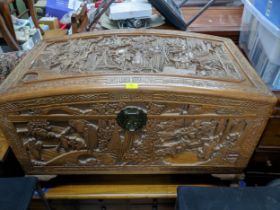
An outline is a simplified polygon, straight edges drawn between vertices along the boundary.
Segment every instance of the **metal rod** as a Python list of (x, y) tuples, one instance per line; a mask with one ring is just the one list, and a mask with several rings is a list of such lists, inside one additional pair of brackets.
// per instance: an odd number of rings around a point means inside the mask
[(187, 29), (196, 19), (210, 7), (216, 0), (211, 0), (202, 8), (201, 9), (195, 16), (193, 16), (186, 24)]
[(184, 6), (189, 0), (183, 0), (182, 2), (178, 4), (179, 9), (180, 8)]
[(87, 31), (89, 31), (94, 24), (97, 23), (97, 22), (104, 13), (110, 6), (115, 0), (104, 0), (99, 6), (96, 11), (93, 19), (92, 23), (89, 24), (87, 28)]

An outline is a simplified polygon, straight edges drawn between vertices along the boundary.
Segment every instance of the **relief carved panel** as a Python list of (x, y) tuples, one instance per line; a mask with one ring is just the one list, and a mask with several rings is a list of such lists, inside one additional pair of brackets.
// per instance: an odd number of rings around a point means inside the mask
[[(267, 101), (264, 102), (226, 98), (223, 98), (215, 96), (198, 96), (191, 94), (180, 94), (151, 92), (137, 92), (125, 93), (121, 91), (117, 93), (108, 93), (104, 92), (91, 94), (71, 95), (65, 95), (45, 97), (0, 104), (0, 112), (7, 114), (7, 113), (11, 113), (15, 115), (29, 115), (48, 114), (55, 113), (57, 108), (58, 114), (64, 114), (83, 115), (89, 112), (108, 115), (115, 113), (124, 107), (123, 105), (129, 103), (126, 101), (131, 101), (132, 105), (141, 106), (153, 114), (163, 114), (173, 112), (168, 110), (177, 109), (177, 111), (172, 113), (195, 114), (232, 114), (236, 115), (243, 114), (248, 114), (262, 116), (270, 116), (272, 107), (271, 103)], [(178, 105), (183, 103), (187, 105)], [(102, 103), (99, 101), (105, 101)]]
[(41, 72), (46, 71), (45, 74), (66, 75), (73, 75), (99, 73), (105, 74), (108, 73), (159, 73), (171, 75), (179, 75), (203, 77), (209, 77), (221, 79), (238, 80), (242, 79), (236, 66), (230, 59), (230, 54), (222, 42), (203, 40), (203, 39), (187, 37), (183, 38), (177, 38), (139, 35), (131, 36), (112, 35), (88, 39), (76, 39), (49, 44), (45, 48), (34, 61), (29, 72), (21, 79), (25, 82), (36, 80)]
[[(247, 127), (247, 121), (243, 119), (174, 119), (166, 120), (150, 119), (145, 127), (141, 131), (133, 132), (124, 131), (116, 124), (115, 120), (74, 120), (65, 121), (37, 120), (21, 123), (14, 123), (17, 132), (34, 166), (107, 166), (151, 165), (165, 166), (176, 165), (183, 165), (183, 166), (204, 164), (217, 158), (223, 158), (227, 161), (236, 161), (239, 156), (238, 150), (234, 151), (240, 142)], [(232, 150), (231, 158), (225, 155), (227, 150)]]
[(158, 102), (109, 102), (111, 103), (106, 102), (102, 103), (89, 103), (77, 104), (65, 105), (38, 107), (26, 109), (19, 111), (13, 113), (20, 116), (53, 115), (84, 115), (82, 116), (91, 115), (115, 115), (119, 113), (124, 107), (129, 106), (136, 106), (146, 110), (151, 115), (189, 115), (207, 115), (211, 114), (216, 115), (222, 115), (227, 114), (237, 115), (247, 113), (243, 110), (239, 109), (234, 109), (231, 107), (224, 107), (210, 105), (186, 104), (181, 104)]

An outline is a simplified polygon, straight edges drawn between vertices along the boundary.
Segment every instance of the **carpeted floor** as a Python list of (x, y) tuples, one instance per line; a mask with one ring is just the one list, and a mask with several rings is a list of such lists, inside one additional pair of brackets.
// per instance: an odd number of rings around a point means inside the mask
[(18, 52), (0, 53), (0, 85), (4, 80), (11, 72), (19, 62), (26, 54), (26, 51), (16, 51)]

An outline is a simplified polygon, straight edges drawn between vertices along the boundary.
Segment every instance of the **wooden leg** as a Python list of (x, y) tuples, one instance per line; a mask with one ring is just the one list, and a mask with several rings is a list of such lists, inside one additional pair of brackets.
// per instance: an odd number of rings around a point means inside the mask
[(17, 5), (16, 0), (12, 2), (12, 4), (14, 8), (16, 15), (17, 17), (19, 15), (19, 11)]
[(15, 41), (16, 39), (16, 37), (14, 29), (12, 20), (11, 16), (10, 9), (7, 3), (5, 2), (0, 1), (0, 8), (1, 14), (3, 18), (5, 24), (9, 31), (11, 35), (14, 39)]
[(78, 18), (76, 14), (73, 14), (71, 17), (72, 32), (72, 34), (78, 33), (78, 23), (77, 25)]
[(42, 35), (44, 34), (44, 32), (39, 25), (37, 20), (36, 13), (34, 8), (34, 4), (33, 0), (24, 0), (25, 5), (29, 12), (29, 14), (31, 17), (34, 23), (35, 27), (39, 29)]
[(51, 210), (50, 206), (46, 198), (45, 197), (45, 196), (42, 190), (40, 185), (38, 183), (37, 185), (37, 189), (36, 189), (39, 195), (47, 210)]
[(153, 199), (152, 210), (158, 210), (158, 200), (157, 199)]
[(238, 187), (240, 185), (240, 181), (243, 181), (245, 178), (245, 174), (211, 174), (213, 177), (218, 178), (223, 181), (230, 181), (230, 186), (233, 187)]
[(20, 48), (17, 42), (12, 35), (6, 25), (3, 17), (2, 16), (1, 14), (0, 16), (0, 30), (2, 34), (4, 39), (7, 43), (9, 47), (10, 47), (14, 50), (20, 50)]

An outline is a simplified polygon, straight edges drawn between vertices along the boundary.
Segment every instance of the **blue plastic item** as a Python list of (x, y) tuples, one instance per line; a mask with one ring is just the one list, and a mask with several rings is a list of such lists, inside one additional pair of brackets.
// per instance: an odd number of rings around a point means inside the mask
[(0, 178), (0, 209), (3, 210), (25, 210), (29, 209), (29, 205), (32, 200), (33, 194), (36, 189), (37, 191), (39, 196), (45, 204), (46, 210), (51, 210), (49, 205), (46, 199), (45, 199), (43, 191), (41, 189), (38, 184), (38, 179), (35, 177), (16, 177), (14, 178)]
[(257, 9), (266, 17), (274, 24), (279, 27), (280, 27), (280, 1), (278, 0), (252, 0), (252, 2)]
[[(258, 1), (260, 6), (261, 2), (269, 2), (266, 0), (241, 0), (244, 4), (244, 10), (242, 20), (240, 36), (239, 41), (240, 46), (244, 51), (259, 75), (266, 84), (273, 90), (280, 90), (280, 28), (266, 17), (256, 6)], [(277, 0), (279, 4), (280, 0)]]
[(73, 10), (69, 8), (68, 9), (69, 0), (47, 0), (46, 11), (46, 15), (50, 17), (58, 17), (56, 18), (61, 19), (63, 16), (64, 15), (69, 12)]
[(205, 187), (183, 186), (179, 186), (177, 189), (177, 193), (176, 210), (280, 210), (280, 187), (244, 187), (240, 188), (236, 187), (231, 188), (229, 187)]

